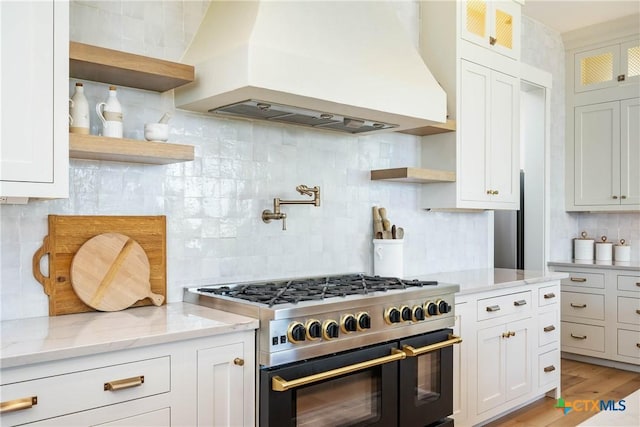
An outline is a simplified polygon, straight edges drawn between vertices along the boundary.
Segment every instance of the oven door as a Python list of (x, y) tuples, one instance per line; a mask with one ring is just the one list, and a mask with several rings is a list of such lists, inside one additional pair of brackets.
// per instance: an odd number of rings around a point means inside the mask
[(397, 343), (387, 343), (379, 345), (320, 358), (303, 361), (280, 367), (262, 369), (260, 373), (260, 425), (265, 426), (368, 426), (393, 426), (397, 424), (397, 401), (398, 361), (405, 358), (406, 354), (397, 348)]
[(399, 425), (404, 427), (415, 426), (424, 426), (444, 420), (453, 413), (453, 345), (462, 342), (460, 338), (452, 335), (451, 328), (405, 339), (400, 342), (400, 348), (407, 354), (407, 358), (400, 363), (399, 408)]

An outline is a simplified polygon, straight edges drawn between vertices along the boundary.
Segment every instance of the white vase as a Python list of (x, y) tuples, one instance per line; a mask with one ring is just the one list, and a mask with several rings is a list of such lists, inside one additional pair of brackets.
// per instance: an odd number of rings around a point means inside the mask
[(75, 83), (75, 91), (71, 99), (70, 108), (70, 125), (69, 130), (71, 133), (90, 134), (90, 123), (89, 106), (88, 101), (84, 93), (83, 83)]
[(123, 138), (123, 122), (122, 124), (123, 114), (121, 105), (118, 100), (115, 86), (109, 86), (109, 96), (106, 102), (103, 102), (96, 105), (96, 112), (103, 125), (103, 130), (102, 135), (108, 137), (119, 138)]

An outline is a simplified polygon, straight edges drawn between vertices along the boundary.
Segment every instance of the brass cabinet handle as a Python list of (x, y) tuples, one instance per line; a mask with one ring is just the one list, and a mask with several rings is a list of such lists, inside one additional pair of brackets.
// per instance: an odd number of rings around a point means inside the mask
[(570, 280), (574, 282), (585, 282), (588, 280), (585, 278), (571, 277)]
[(640, 347), (640, 343), (636, 343), (636, 345), (639, 349)]
[(569, 335), (573, 338), (583, 340), (587, 338), (587, 336), (586, 335), (580, 336), (575, 335), (572, 333)]
[(526, 300), (516, 300), (518, 301), (514, 301), (514, 306), (523, 306), (527, 304)]
[(553, 293), (550, 293), (544, 294), (544, 299), (550, 299), (555, 298), (555, 293), (551, 292)]
[(613, 195), (612, 198), (614, 199), (618, 199), (618, 196), (617, 195)]
[(486, 309), (487, 312), (495, 312), (500, 310), (500, 306), (498, 305), (494, 305), (490, 306), (487, 306)]
[(551, 325), (547, 326), (543, 328), (544, 332), (550, 332), (555, 330), (555, 326), (554, 325)]
[(395, 349), (391, 349), (392, 354), (378, 358), (319, 373), (288, 381), (278, 376), (272, 377), (272, 390), (280, 392), (321, 381), (329, 379), (346, 374), (355, 372), (376, 366), (405, 359), (407, 356), (403, 350)]
[(621, 195), (621, 199), (625, 199), (628, 197), (625, 195)]
[(138, 376), (134, 377), (111, 381), (104, 383), (104, 391), (115, 391), (134, 387), (142, 385), (144, 382), (144, 376)]
[(20, 398), (0, 403), (0, 414), (27, 409), (31, 408), (32, 406), (37, 404), (37, 396), (32, 396), (28, 397)]
[(554, 371), (556, 369), (555, 366), (551, 365), (543, 368), (544, 372), (546, 372), (546, 373)]
[(448, 334), (448, 339), (445, 341), (429, 345), (416, 349), (412, 346), (404, 345), (402, 349), (406, 354), (407, 356), (412, 357), (417, 356), (434, 351), (450, 346), (461, 343), (463, 338), (452, 334)]
[(636, 309), (636, 314), (639, 314), (640, 316), (640, 309)]
[(490, 45), (494, 46), (497, 41), (497, 38), (490, 36), (489, 39)]
[(504, 333), (502, 333), (502, 337), (504, 338), (508, 338), (516, 335), (516, 333), (512, 331), (508, 331)]
[(499, 193), (499, 191), (498, 190), (494, 190), (492, 194), (494, 195), (498, 195)]
[(570, 306), (574, 308), (585, 308), (588, 306), (585, 304), (578, 304), (570, 303)]
[(234, 365), (241, 366), (243, 366), (245, 362), (244, 361), (242, 358), (235, 358), (233, 361)]
[(617, 76), (617, 81), (622, 82), (620, 81), (625, 81), (625, 74), (622, 74)]
[(640, 287), (640, 282), (636, 282), (635, 285), (638, 287)]
[(493, 191), (491, 190), (486, 190), (486, 194), (489, 195), (493, 194)]

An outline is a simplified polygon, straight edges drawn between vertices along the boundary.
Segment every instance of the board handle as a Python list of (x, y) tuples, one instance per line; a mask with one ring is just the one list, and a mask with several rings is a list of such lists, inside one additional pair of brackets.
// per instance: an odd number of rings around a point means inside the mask
[(49, 241), (49, 237), (48, 235), (43, 238), (43, 244), (34, 254), (32, 261), (32, 268), (33, 274), (35, 278), (44, 288), (44, 290), (47, 295), (51, 295), (51, 282), (50, 278), (43, 275), (40, 268), (40, 263), (42, 258), (46, 255), (50, 255)]
[(163, 295), (150, 292), (148, 296), (148, 297), (155, 306), (161, 306), (164, 301), (165, 297)]

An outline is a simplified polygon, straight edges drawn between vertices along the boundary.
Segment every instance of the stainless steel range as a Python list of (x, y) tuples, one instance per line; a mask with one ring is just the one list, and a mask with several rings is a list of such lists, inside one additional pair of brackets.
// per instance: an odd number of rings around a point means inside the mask
[(254, 317), (261, 321), (257, 336), (257, 358), (260, 364), (259, 381), (260, 425), (322, 426), (333, 425), (452, 425), (453, 421), (448, 418), (452, 411), (453, 345), (462, 341), (448, 329), (454, 325), (454, 295), (460, 287), (429, 281), (407, 280), (358, 274), (209, 286), (185, 289), (184, 300), (213, 308)]

